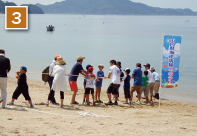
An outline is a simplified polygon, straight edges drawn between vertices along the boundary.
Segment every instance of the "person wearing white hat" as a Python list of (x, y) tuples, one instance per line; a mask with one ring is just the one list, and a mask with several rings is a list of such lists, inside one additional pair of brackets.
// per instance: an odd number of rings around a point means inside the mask
[(152, 101), (153, 93), (153, 92), (155, 81), (153, 77), (152, 72), (150, 70), (151, 65), (148, 63), (145, 65), (144, 65), (146, 70), (148, 71), (148, 88), (150, 95), (150, 102), (154, 102)]
[(154, 94), (156, 99), (159, 99), (159, 94), (160, 80), (160, 76), (156, 71), (155, 73), (155, 69), (152, 65), (150, 69), (150, 70), (152, 74), (155, 81), (154, 87), (153, 91), (154, 89)]
[(61, 103), (60, 107), (63, 108), (64, 92), (67, 91), (67, 85), (66, 76), (64, 75), (68, 75), (70, 74), (66, 74), (66, 63), (65, 59), (64, 61), (62, 57), (58, 57), (56, 62), (56, 66), (55, 64), (52, 74), (54, 77), (54, 78), (51, 90), (49, 94), (47, 103), (44, 105), (49, 106), (49, 101), (50, 101), (52, 96), (54, 96), (54, 92), (56, 91), (60, 91)]
[(84, 57), (79, 56), (79, 58), (78, 56), (76, 61), (78, 62), (73, 66), (73, 67), (70, 73), (69, 79), (69, 83), (70, 85), (71, 91), (73, 91), (72, 99), (71, 100), (71, 104), (73, 104), (78, 105), (79, 103), (75, 100), (77, 92), (78, 92), (77, 80), (79, 73), (85, 76), (86, 76), (87, 72), (87, 71), (84, 70), (82, 66), (83, 60), (86, 58)]

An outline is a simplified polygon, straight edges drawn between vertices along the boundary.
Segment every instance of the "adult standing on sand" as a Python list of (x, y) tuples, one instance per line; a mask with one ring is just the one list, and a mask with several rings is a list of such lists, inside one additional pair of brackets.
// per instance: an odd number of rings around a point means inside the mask
[(148, 62), (145, 66), (144, 64), (146, 70), (148, 71), (148, 90), (150, 93), (150, 102), (152, 102), (153, 92), (154, 87), (155, 83), (155, 80), (154, 80), (152, 72), (150, 70), (150, 65)]
[(85, 58), (86, 57), (82, 57), (80, 56), (76, 58), (78, 59), (76, 60), (77, 62), (73, 67), (70, 73), (69, 80), (70, 87), (72, 92), (73, 90), (72, 101), (71, 99), (71, 104), (75, 104), (77, 105), (80, 103), (76, 102), (75, 98), (78, 91), (77, 80), (79, 73), (85, 76), (86, 76), (87, 72), (83, 69), (82, 65), (83, 61)]
[(2, 106), (4, 109), (6, 105), (7, 93), (7, 75), (11, 69), (10, 61), (9, 59), (5, 57), (5, 50), (1, 49), (0, 50), (0, 87), (1, 91), (0, 104), (2, 101)]
[(155, 81), (154, 87), (153, 91), (154, 89), (154, 94), (156, 99), (159, 99), (159, 94), (160, 80), (160, 75), (156, 72), (154, 67), (152, 66), (151, 65), (150, 70), (151, 72)]
[[(56, 65), (57, 58), (61, 56), (60, 55), (56, 55), (54, 59), (50, 65), (49, 68), (49, 77), (48, 84), (49, 82), (50, 91), (51, 93), (52, 83), (53, 85), (54, 75), (52, 74), (53, 72), (53, 70)], [(57, 106), (58, 102), (57, 104), (54, 96), (54, 94), (51, 94), (51, 101), (50, 99), (51, 104), (56, 104)]]
[(63, 108), (64, 94), (65, 91), (67, 91), (67, 86), (66, 75), (69, 75), (67, 74), (66, 73), (66, 63), (65, 59), (64, 61), (62, 57), (58, 57), (56, 63), (56, 67), (55, 65), (52, 73), (52, 74), (54, 77), (54, 78), (51, 90), (49, 94), (47, 103), (44, 105), (49, 106), (49, 101), (50, 101), (52, 96), (54, 96), (55, 91), (60, 91), (60, 98), (61, 102), (60, 107)]
[[(120, 69), (116, 66), (116, 62), (115, 60), (111, 60), (110, 62), (110, 66), (111, 66), (109, 70), (109, 73), (108, 78), (112, 78), (112, 82), (109, 86), (107, 90), (107, 94), (109, 99), (109, 102), (104, 104), (107, 105), (118, 105), (118, 101), (117, 103), (118, 97), (118, 93), (120, 85)], [(112, 103), (111, 98), (111, 94), (114, 94), (115, 96), (115, 103)]]
[(132, 87), (131, 88), (131, 92), (130, 90), (131, 95), (131, 99), (130, 104), (134, 103), (133, 102), (132, 99), (133, 101), (133, 92), (135, 92), (136, 90), (138, 99), (136, 103), (139, 104), (141, 104), (141, 100), (140, 102), (141, 96), (141, 92), (140, 92), (142, 85), (142, 76), (141, 63), (137, 63), (136, 65), (136, 69), (133, 71), (132, 78), (134, 79), (134, 83)]

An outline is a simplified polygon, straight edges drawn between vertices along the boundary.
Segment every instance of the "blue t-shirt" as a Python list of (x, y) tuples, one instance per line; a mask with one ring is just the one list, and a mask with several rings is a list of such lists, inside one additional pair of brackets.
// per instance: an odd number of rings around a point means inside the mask
[(130, 84), (131, 76), (129, 75), (127, 75), (125, 80), (124, 81), (124, 89), (130, 89)]
[(140, 68), (136, 68), (133, 72), (133, 74), (132, 74), (134, 77), (134, 85), (137, 85), (142, 86), (142, 70)]
[(81, 73), (83, 69), (82, 65), (80, 64), (82, 63), (77, 62), (73, 67), (70, 73), (71, 75), (69, 77), (69, 81), (77, 81), (78, 76), (71, 76), (74, 75), (79, 75), (79, 73)]
[[(101, 78), (98, 79), (100, 80), (95, 82), (95, 86), (97, 86), (101, 87), (102, 85), (102, 83), (103, 79)], [(104, 72), (102, 71), (103, 72), (98, 71), (97, 73), (97, 77), (104, 77)]]

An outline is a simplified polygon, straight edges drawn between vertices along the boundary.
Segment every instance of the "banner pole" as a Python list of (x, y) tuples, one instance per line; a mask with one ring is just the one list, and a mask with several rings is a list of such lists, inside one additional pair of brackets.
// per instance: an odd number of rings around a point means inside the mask
[(161, 97), (160, 99), (161, 90), (162, 86), (161, 88), (162, 78), (162, 72), (163, 58), (163, 48), (164, 38), (165, 34), (162, 33), (162, 44), (161, 48), (162, 46), (161, 51), (161, 63), (160, 76), (160, 81), (159, 94), (159, 113), (160, 111), (160, 107), (161, 101), (160, 103), (161, 99), (160, 101)]

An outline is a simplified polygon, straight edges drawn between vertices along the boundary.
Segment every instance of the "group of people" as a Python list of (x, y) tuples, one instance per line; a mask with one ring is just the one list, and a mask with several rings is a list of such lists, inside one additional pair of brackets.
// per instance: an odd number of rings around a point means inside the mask
[[(80, 103), (75, 100), (78, 89), (77, 81), (79, 74), (80, 74), (84, 76), (84, 87), (83, 104), (88, 105), (88, 107), (91, 103), (89, 97), (89, 94), (91, 94), (93, 102), (92, 103), (94, 105), (97, 103), (103, 103), (101, 100), (100, 95), (103, 79), (109, 78), (112, 80), (107, 90), (107, 94), (109, 101), (108, 103), (105, 103), (105, 105), (118, 105), (119, 90), (121, 82), (124, 82), (124, 87), (123, 85), (125, 97), (126, 102), (123, 104), (132, 104), (133, 94), (136, 90), (137, 94), (136, 97), (138, 97), (138, 99), (137, 103), (141, 103), (140, 99), (143, 92), (146, 99), (145, 103), (153, 102), (152, 101), (152, 97), (154, 96), (158, 99), (159, 97), (160, 77), (158, 73), (156, 73), (154, 67), (149, 64), (144, 65), (145, 67), (145, 71), (142, 71), (142, 68), (140, 63), (136, 63), (136, 68), (133, 72), (131, 77), (130, 74), (131, 70), (128, 68), (124, 69), (125, 75), (121, 69), (121, 62), (116, 62), (115, 60), (111, 60), (110, 63), (110, 67), (108, 76), (106, 77), (105, 78), (103, 70), (104, 66), (102, 64), (98, 65), (99, 70), (96, 75), (92, 73), (94, 69), (92, 65), (88, 65), (86, 66), (86, 70), (83, 69), (82, 64), (85, 57), (78, 56), (76, 61), (78, 62), (73, 66), (73, 67), (70, 73), (66, 75), (66, 71), (62, 74), (62, 78), (64, 78), (64, 80), (60, 79), (59, 81), (63, 81), (61, 86), (66, 85), (65, 81), (66, 79), (64, 75), (70, 76), (69, 77), (69, 82), (70, 88), (73, 93), (72, 95), (71, 104), (75, 104), (77, 105)], [(51, 71), (56, 71), (55, 65), (58, 63), (60, 58), (62, 62), (63, 60), (62, 56), (57, 55), (53, 61), (49, 68), (49, 73), (54, 73), (49, 75), (50, 77), (48, 83), (49, 81), (50, 88), (58, 81), (53, 81), (53, 76), (57, 78), (58, 80), (58, 76), (57, 74)], [(45, 104), (48, 106), (50, 101), (53, 104), (58, 104), (55, 99), (54, 97), (54, 93), (51, 94), (49, 98), (47, 103)], [(133, 86), (130, 86), (130, 82), (131, 78), (134, 78), (134, 82)], [(112, 103), (112, 97), (114, 97), (115, 101), (116, 102)], [(64, 90), (66, 91), (66, 86), (64, 86)], [(150, 92), (150, 99), (148, 98), (149, 94)], [(61, 90), (55, 89), (59, 92)], [(51, 89), (50, 89), (50, 93), (53, 90)]]
[[(146, 99), (145, 103), (152, 102), (153, 92), (155, 93), (155, 97), (157, 98), (159, 97), (158, 93), (160, 84), (160, 77), (158, 73), (156, 73), (154, 67), (149, 64), (144, 65), (146, 70), (142, 72), (142, 68), (140, 63), (136, 63), (136, 68), (133, 72), (131, 77), (130, 74), (131, 70), (128, 68), (124, 69), (125, 75), (121, 69), (121, 62), (116, 62), (115, 60), (111, 60), (110, 63), (109, 73), (107, 77), (104, 76), (103, 68), (105, 67), (102, 64), (98, 65), (99, 70), (95, 76), (93, 73), (93, 66), (89, 65), (86, 66), (86, 70), (83, 69), (82, 64), (85, 57), (78, 56), (76, 60), (76, 64), (73, 67), (70, 73), (66, 73), (66, 61), (59, 55), (57, 55), (49, 66), (48, 81), (50, 89), (47, 102), (44, 104), (48, 107), (50, 103), (51, 104), (59, 105), (56, 101), (54, 96), (56, 91), (60, 91), (60, 106), (62, 109), (64, 98), (64, 92), (67, 91), (67, 81), (66, 76), (69, 76), (69, 83), (71, 91), (73, 92), (72, 97), (70, 104), (78, 105), (79, 104), (76, 100), (76, 97), (78, 90), (77, 80), (79, 75), (80, 74), (84, 76), (84, 88), (85, 90), (83, 98), (83, 104), (89, 106), (91, 103), (89, 97), (90, 92), (91, 93), (93, 102), (92, 103), (94, 105), (97, 103), (102, 103), (100, 96), (103, 79), (109, 78), (112, 80), (107, 90), (107, 95), (109, 102), (104, 105), (118, 105), (119, 90), (121, 82), (124, 82), (124, 87), (123, 85), (125, 97), (126, 102), (124, 104), (133, 104), (133, 92), (137, 92), (138, 101), (137, 102), (139, 105), (141, 102), (141, 96), (143, 92)], [(1, 91), (0, 104), (2, 101), (2, 106), (4, 109), (6, 105), (7, 93), (7, 75), (11, 69), (10, 60), (5, 57), (5, 50), (0, 49), (0, 87)], [(26, 76), (27, 68), (23, 65), (20, 70), (16, 73), (16, 77), (18, 80), (18, 85), (12, 96), (12, 100), (7, 105), (14, 105), (14, 101), (22, 94), (29, 103), (30, 107), (34, 107), (28, 91), (27, 78)], [(134, 83), (131, 87), (130, 82), (131, 78), (134, 78)], [(112, 103), (112, 98), (113, 96), (116, 102)], [(148, 97), (150, 92), (150, 100)], [(95, 93), (93, 92), (95, 87)]]

